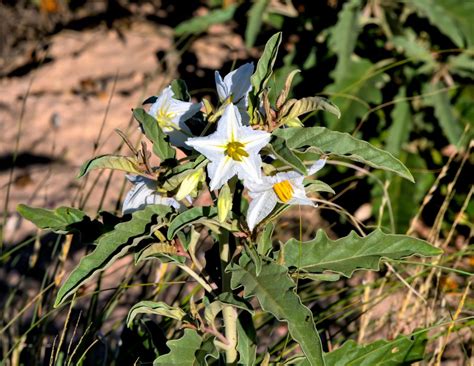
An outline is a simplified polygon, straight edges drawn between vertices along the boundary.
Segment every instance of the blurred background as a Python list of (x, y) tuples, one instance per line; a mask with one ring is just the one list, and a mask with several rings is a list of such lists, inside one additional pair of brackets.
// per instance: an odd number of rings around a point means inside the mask
[[(0, 193), (2, 209), (0, 267), (0, 352), (7, 365), (64, 364), (75, 348), (86, 364), (133, 364), (138, 350), (119, 346), (136, 331), (143, 336), (144, 329), (125, 330), (122, 322), (129, 308), (146, 290), (116, 286), (121, 283), (134, 283), (149, 277), (148, 269), (134, 268), (127, 259), (107, 271), (93, 289), (101, 295), (87, 297), (72, 311), (51, 308), (59, 281), (87, 251), (87, 240), (41, 233), (14, 211), (18, 202), (52, 209), (62, 205), (82, 208), (94, 216), (100, 209), (119, 213), (122, 197), (128, 187), (121, 173), (95, 172), (81, 180), (74, 179), (82, 162), (103, 153), (128, 153), (114, 130), (118, 128), (136, 141), (140, 136), (130, 110), (177, 78), (185, 80), (193, 98), (216, 101), (214, 73), (218, 69), (223, 75), (245, 62), (257, 60), (268, 37), (280, 30), (284, 35), (271, 86), (276, 93), (290, 71), (301, 70), (294, 80), (294, 97), (320, 95), (328, 98), (341, 108), (342, 119), (320, 112), (306, 116), (306, 126), (324, 126), (354, 135), (391, 152), (411, 169), (417, 184), (387, 174), (349, 165), (331, 164), (319, 176), (336, 191), (336, 196), (326, 196), (319, 210), (293, 209), (281, 220), (276, 232), (276, 242), (299, 234), (300, 222), (304, 222), (303, 238), (313, 238), (316, 228), (324, 228), (333, 239), (361, 226), (366, 232), (379, 225), (387, 232), (408, 233), (428, 240), (446, 251), (435, 267), (398, 264), (381, 272), (315, 288), (314, 282), (302, 287), (324, 335), (327, 349), (354, 335), (360, 343), (410, 332), (419, 327), (434, 326), (426, 364), (465, 365), (472, 363), (473, 319), (455, 324), (449, 333), (447, 325), (454, 318), (474, 316), (472, 296), (461, 302), (462, 294), (469, 293), (468, 279), (474, 265), (472, 240), (474, 224), (472, 132), (474, 121), (474, 0), (317, 0), (194, 1), (4, 0), (0, 4)], [(57, 348), (61, 333), (66, 339)], [(113, 294), (102, 289), (115, 288)]]

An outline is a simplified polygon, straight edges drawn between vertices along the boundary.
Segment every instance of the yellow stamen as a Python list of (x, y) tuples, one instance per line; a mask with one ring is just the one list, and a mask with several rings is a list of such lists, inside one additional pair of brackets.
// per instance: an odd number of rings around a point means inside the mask
[(288, 180), (287, 180), (280, 182), (273, 185), (273, 189), (276, 194), (280, 200), (284, 203), (288, 202), (292, 197), (293, 195), (294, 190), (291, 184)]
[(225, 151), (226, 155), (230, 156), (233, 160), (241, 162), (243, 157), (247, 157), (250, 155), (244, 150), (245, 145), (240, 142), (236, 141), (232, 141), (227, 144), (226, 149)]
[(156, 118), (161, 128), (167, 132), (168, 132), (173, 129), (176, 129), (176, 127), (171, 121), (175, 114), (167, 111), (167, 109), (161, 109), (157, 111)]

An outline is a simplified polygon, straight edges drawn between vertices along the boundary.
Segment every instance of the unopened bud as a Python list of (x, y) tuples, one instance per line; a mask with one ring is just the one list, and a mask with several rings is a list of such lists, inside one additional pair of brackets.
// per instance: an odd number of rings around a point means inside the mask
[(204, 172), (202, 168), (192, 172), (184, 178), (176, 195), (176, 198), (178, 201), (183, 199), (196, 189), (200, 181), (204, 179), (203, 174)]
[(219, 193), (217, 205), (218, 211), (218, 219), (220, 223), (225, 222), (225, 219), (226, 221), (228, 215), (232, 208), (232, 197), (230, 189), (227, 183), (221, 189)]

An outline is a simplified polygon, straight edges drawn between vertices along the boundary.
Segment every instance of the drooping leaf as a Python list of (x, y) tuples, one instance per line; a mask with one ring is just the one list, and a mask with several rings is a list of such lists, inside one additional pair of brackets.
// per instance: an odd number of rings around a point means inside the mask
[(298, 117), (304, 114), (318, 110), (327, 111), (337, 116), (340, 119), (341, 113), (338, 107), (330, 101), (324, 98), (314, 96), (316, 97), (308, 97), (300, 99), (291, 104), (291, 105), (287, 110), (284, 105), (281, 111), (281, 117), (283, 122), (286, 119), (293, 119)]
[(301, 242), (295, 239), (291, 239), (284, 245), (284, 262), (287, 267), (293, 267), (305, 272), (316, 272), (331, 271), (350, 277), (356, 269), (379, 270), (379, 265), (382, 258), (398, 259), (412, 255), (425, 256), (434, 256), (442, 254), (442, 251), (423, 240), (403, 235), (385, 234), (379, 229), (364, 237), (359, 236), (353, 231), (348, 236), (335, 240), (329, 239), (323, 230), (318, 230), (314, 240), (306, 242)]
[(75, 230), (74, 225), (75, 224), (79, 223), (88, 218), (85, 213), (77, 209), (69, 207), (60, 207), (54, 210), (51, 210), (40, 208), (31, 207), (23, 204), (18, 204), (17, 209), (21, 216), (35, 224), (39, 228), (53, 231), (62, 234), (70, 232)]
[(326, 192), (330, 193), (335, 194), (335, 192), (328, 184), (324, 182), (319, 180), (315, 180), (305, 179), (304, 181), (305, 187), (305, 191), (309, 193), (310, 192)]
[(138, 314), (152, 314), (159, 315), (174, 319), (180, 321), (187, 315), (181, 308), (177, 307), (170, 306), (164, 302), (146, 301), (140, 301), (131, 308), (127, 316), (126, 324), (130, 327), (133, 321)]
[(262, 21), (264, 13), (269, 3), (269, 0), (255, 0), (248, 13), (247, 25), (245, 32), (245, 43), (247, 48), (251, 48), (254, 44), (258, 34), (261, 30)]
[(237, 8), (236, 4), (232, 4), (224, 9), (211, 10), (205, 15), (197, 17), (192, 18), (189, 20), (184, 21), (174, 28), (174, 32), (176, 36), (188, 35), (192, 34), (196, 35), (206, 31), (208, 27), (212, 25), (226, 22), (232, 19)]
[(337, 54), (338, 58), (337, 64), (334, 73), (335, 80), (338, 81), (344, 78), (346, 74), (350, 71), (351, 59), (361, 27), (360, 21), (361, 13), (360, 15), (361, 0), (352, 0), (345, 3), (338, 17), (338, 21), (334, 27), (330, 31), (329, 47)]
[(257, 276), (255, 266), (251, 260), (246, 256), (242, 256), (238, 264), (233, 262), (229, 267), (232, 275), (231, 280), (231, 288), (236, 289), (242, 287), (244, 288), (244, 297), (251, 297), (255, 296), (258, 300), (263, 310), (272, 313), (278, 320), (287, 322), (290, 334), (295, 341), (298, 342), (309, 361), (311, 365), (324, 365), (321, 342), (315, 326), (311, 311), (301, 303), (301, 299), (294, 291), (295, 284), (288, 275), (286, 268), (276, 263), (272, 262), (263, 263), (261, 271)]
[(412, 364), (423, 359), (426, 342), (426, 332), (419, 332), (409, 337), (405, 336), (401, 336), (392, 341), (380, 340), (367, 345), (359, 345), (355, 342), (351, 340), (344, 343), (343, 346), (325, 355), (326, 362), (327, 366), (400, 366)]
[(142, 108), (138, 108), (133, 110), (133, 114), (136, 119), (141, 125), (146, 136), (153, 144), (153, 152), (163, 161), (169, 159), (173, 159), (176, 153), (175, 149), (173, 149), (168, 140), (169, 140), (168, 136), (163, 132), (159, 125), (157, 121)]
[(114, 155), (100, 155), (102, 156), (95, 157), (89, 160), (83, 164), (77, 177), (77, 178), (81, 178), (92, 170), (97, 169), (108, 169), (124, 171), (129, 173), (138, 174), (142, 174), (143, 170), (139, 168), (139, 164), (136, 158)]
[(202, 340), (201, 336), (193, 329), (185, 329), (182, 337), (176, 340), (171, 340), (166, 343), (170, 350), (170, 352), (155, 359), (152, 366), (194, 366), (195, 358), (195, 354), (201, 346)]
[(285, 139), (281, 138), (274, 135), (269, 145), (267, 145), (270, 153), (274, 155), (277, 160), (279, 160), (303, 175), (307, 175), (307, 170), (305, 165), (303, 163), (288, 147)]
[(260, 96), (263, 92), (272, 74), (273, 70), (273, 66), (277, 57), (278, 49), (282, 39), (282, 35), (280, 31), (271, 37), (266, 43), (264, 51), (257, 64), (256, 69), (254, 73), (251, 77), (251, 83), (253, 88), (251, 92), (251, 99), (254, 99)]
[(381, 90), (386, 80), (385, 74), (379, 71), (382, 65), (375, 65), (366, 59), (361, 59), (357, 60), (351, 60), (349, 67), (350, 72), (345, 73), (340, 79), (338, 79), (324, 90), (330, 94), (332, 103), (338, 106), (341, 113), (340, 119), (330, 117), (325, 115), (324, 117), (328, 122), (328, 127), (334, 130), (345, 132), (352, 132), (356, 125), (359, 119), (363, 117), (371, 108), (371, 103), (378, 106), (382, 101), (382, 95)]
[(177, 231), (181, 230), (184, 227), (191, 224), (197, 220), (203, 218), (208, 218), (213, 217), (217, 215), (217, 207), (194, 207), (181, 213), (172, 220), (168, 228), (167, 236), (169, 240), (173, 239)]
[(413, 177), (407, 168), (397, 159), (391, 154), (375, 147), (365, 141), (357, 139), (346, 133), (332, 131), (323, 127), (312, 127), (310, 128), (293, 128), (279, 129), (273, 132), (273, 134), (285, 139), (289, 148), (294, 149), (309, 147), (321, 153), (344, 158), (363, 163), (375, 168), (393, 172), (413, 182)]
[(155, 223), (171, 211), (170, 207), (162, 205), (149, 205), (143, 210), (134, 212), (130, 221), (124, 222), (115, 226), (114, 230), (105, 234), (100, 237), (94, 250), (89, 254), (82, 258), (80, 262), (77, 266), (71, 273), (59, 290), (55, 302), (54, 306), (57, 307), (63, 303), (65, 299), (74, 293), (78, 288), (95, 274), (108, 268), (114, 261), (127, 253), (129, 249), (138, 244), (145, 237), (150, 237), (154, 234), (149, 231), (151, 225)]

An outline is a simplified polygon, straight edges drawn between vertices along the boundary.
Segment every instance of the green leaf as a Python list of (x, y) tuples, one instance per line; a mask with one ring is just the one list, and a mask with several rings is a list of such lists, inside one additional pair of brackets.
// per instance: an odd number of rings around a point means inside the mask
[(184, 164), (181, 164), (166, 171), (163, 176), (160, 176), (160, 182), (162, 182), (161, 188), (167, 191), (171, 191), (177, 189), (184, 179), (192, 172), (205, 167), (208, 161), (203, 155), (199, 155), (190, 161)]
[(412, 124), (412, 118), (409, 103), (405, 100), (406, 96), (406, 87), (402, 86), (394, 100), (400, 100), (396, 103), (391, 115), (392, 123), (388, 131), (386, 142), (386, 150), (396, 156), (399, 156), (402, 145), (408, 141)]
[(472, 25), (474, 10), (474, 4), (470, 1), (446, 0), (413, 0), (410, 4), (417, 9), (419, 14), (428, 18), (431, 24), (451, 39), (456, 46), (463, 48), (466, 44), (466, 40), (473, 41), (472, 37), (474, 33), (472, 29)]
[(134, 212), (130, 221), (124, 222), (116, 225), (113, 231), (108, 232), (100, 237), (94, 250), (89, 254), (82, 258), (80, 262), (63, 284), (58, 292), (54, 306), (57, 307), (63, 303), (65, 299), (74, 293), (78, 288), (95, 274), (108, 268), (114, 261), (127, 253), (129, 249), (138, 244), (145, 237), (152, 237), (153, 232), (150, 233), (150, 226), (156, 222), (155, 216), (162, 217), (171, 212), (171, 208), (163, 205), (149, 205), (143, 210)]
[(415, 334), (410, 337), (405, 336), (401, 336), (392, 341), (380, 340), (367, 345), (359, 345), (355, 342), (350, 340), (344, 343), (342, 347), (325, 355), (327, 366), (399, 366), (408, 365), (423, 359), (426, 342), (426, 332), (423, 331)]
[(242, 256), (238, 264), (232, 263), (229, 268), (232, 274), (231, 281), (231, 289), (244, 288), (244, 297), (249, 297), (256, 296), (263, 310), (272, 313), (278, 320), (287, 322), (290, 334), (295, 341), (298, 342), (311, 365), (325, 365), (322, 353), (322, 347), (319, 335), (316, 329), (311, 311), (301, 303), (300, 297), (294, 292), (295, 284), (288, 275), (287, 268), (273, 262), (263, 263), (261, 271), (257, 276), (255, 266), (251, 260), (246, 256)]
[(187, 315), (181, 308), (177, 307), (170, 306), (163, 302), (147, 301), (140, 301), (131, 308), (127, 316), (126, 324), (130, 327), (133, 321), (138, 314), (152, 314), (159, 315), (174, 319), (180, 321)]
[(402, 177), (413, 182), (413, 177), (407, 168), (397, 159), (390, 153), (377, 148), (365, 141), (357, 139), (346, 133), (332, 131), (323, 127), (312, 127), (310, 128), (289, 128), (276, 130), (273, 134), (285, 139), (289, 148), (296, 149), (307, 147), (328, 155), (340, 157), (366, 164), (372, 167), (396, 173)]
[(237, 5), (233, 4), (224, 9), (211, 10), (205, 15), (197, 17), (194, 17), (179, 24), (174, 30), (176, 36), (188, 35), (191, 34), (198, 35), (198, 34), (206, 31), (208, 27), (214, 24), (224, 23), (232, 19), (234, 15)]
[(285, 139), (279, 137), (274, 135), (270, 143), (267, 147), (271, 154), (275, 155), (276, 159), (279, 160), (303, 175), (307, 175), (307, 169), (303, 163), (288, 147)]
[(243, 312), (238, 316), (237, 323), (237, 349), (239, 356), (239, 365), (245, 365), (252, 366), (256, 364), (256, 353), (257, 349), (256, 336), (256, 332), (252, 317), (247, 313)]
[[(327, 118), (329, 127), (334, 130), (346, 132), (350, 132), (355, 128), (357, 120), (363, 117), (371, 108), (370, 103), (377, 105), (382, 104), (382, 95), (381, 91), (382, 87), (386, 81), (386, 75), (379, 71), (380, 66), (372, 64), (369, 60), (363, 59), (351, 60), (349, 67), (350, 72), (346, 73), (325, 89), (329, 94), (333, 103), (338, 106), (341, 112), (341, 119)], [(331, 76), (335, 78), (335, 71)]]
[(168, 228), (167, 238), (169, 240), (173, 239), (177, 231), (181, 230), (185, 227), (202, 218), (209, 218), (217, 215), (217, 207), (194, 207), (181, 213), (174, 218), (171, 222)]
[(341, 113), (338, 107), (330, 101), (324, 98), (314, 96), (316, 97), (308, 97), (297, 100), (287, 109), (283, 106), (281, 113), (281, 118), (283, 122), (286, 118), (290, 120), (298, 117), (303, 114), (319, 110), (327, 111), (335, 115), (339, 118), (341, 117)]
[(179, 339), (175, 340), (171, 340), (166, 343), (170, 350), (170, 352), (155, 359), (152, 366), (194, 366), (195, 354), (200, 348), (202, 341), (201, 337), (194, 329), (184, 329), (184, 335)]
[(267, 7), (269, 3), (269, 0), (255, 0), (248, 13), (247, 26), (245, 32), (245, 43), (247, 48), (251, 48), (254, 44), (258, 34), (261, 30), (263, 16)]
[(356, 269), (379, 270), (379, 263), (381, 258), (398, 259), (412, 255), (427, 256), (434, 256), (442, 254), (442, 251), (425, 241), (404, 235), (385, 234), (379, 229), (364, 237), (360, 237), (354, 232), (343, 238), (336, 240), (329, 239), (323, 230), (318, 230), (314, 240), (306, 242), (301, 242), (295, 239), (291, 239), (284, 245), (284, 262), (287, 267), (293, 267), (308, 272), (322, 272), (327, 270), (341, 274), (350, 278)]
[(178, 79), (176, 79), (171, 82), (171, 88), (174, 95), (173, 98), (181, 101), (188, 102), (192, 99), (188, 91), (187, 86), (184, 80)]
[(305, 179), (304, 182), (305, 186), (305, 190), (307, 193), (312, 192), (326, 192), (330, 193), (335, 194), (335, 191), (326, 183), (322, 181), (318, 180)]
[(271, 222), (264, 227), (263, 231), (260, 232), (258, 237), (257, 240), (257, 249), (258, 253), (262, 256), (266, 256), (272, 248), (272, 238), (275, 227), (275, 225)]
[(85, 213), (78, 209), (67, 207), (60, 207), (54, 210), (49, 210), (41, 208), (35, 208), (22, 204), (18, 204), (17, 209), (21, 216), (35, 224), (38, 227), (42, 229), (51, 230), (57, 233), (63, 234), (76, 230), (72, 225), (79, 223), (88, 218)]
[(150, 115), (142, 108), (138, 108), (133, 110), (133, 114), (136, 119), (142, 127), (146, 136), (153, 144), (153, 150), (156, 155), (163, 161), (168, 159), (172, 159), (175, 157), (176, 151), (173, 149), (168, 141), (169, 139), (167, 135), (163, 132), (158, 123), (157, 120)]
[(137, 159), (130, 157), (121, 156), (113, 155), (100, 155), (102, 156), (95, 157), (89, 160), (83, 164), (77, 177), (77, 178), (81, 178), (92, 170), (97, 169), (108, 169), (124, 171), (129, 173), (138, 174), (142, 174), (143, 172), (140, 168)]
[(351, 59), (361, 27), (360, 16), (361, 0), (352, 0), (345, 3), (342, 10), (340, 11), (337, 23), (330, 31), (329, 46), (338, 55), (338, 60), (334, 74), (335, 80), (338, 81), (344, 78), (347, 73), (351, 71)]
[(253, 88), (250, 94), (252, 99), (254, 100), (260, 96), (263, 92), (272, 74), (273, 70), (273, 66), (277, 57), (278, 49), (282, 39), (282, 33), (278, 32), (271, 37), (266, 43), (264, 51), (257, 64), (256, 71), (251, 77), (251, 83)]
[(460, 144), (463, 131), (463, 125), (455, 116), (453, 112), (449, 96), (447, 90), (443, 90), (443, 84), (439, 83), (435, 85), (429, 84), (428, 91), (431, 95), (426, 98), (427, 104), (432, 105), (434, 108), (435, 115), (445, 135), (450, 143), (457, 146)]

